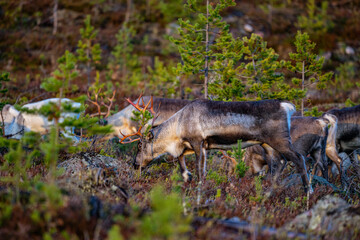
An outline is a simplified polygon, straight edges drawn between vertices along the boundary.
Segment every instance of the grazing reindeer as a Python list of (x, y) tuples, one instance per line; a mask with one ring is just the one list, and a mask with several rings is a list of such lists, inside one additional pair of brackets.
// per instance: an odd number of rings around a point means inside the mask
[[(8, 104), (4, 106), (1, 113), (4, 123), (4, 127), (5, 137), (19, 139), (22, 137), (25, 132), (33, 131), (42, 134), (42, 135), (48, 133), (49, 128), (55, 123), (53, 121), (49, 121), (47, 117), (39, 114), (30, 114), (16, 110), (13, 106)], [(58, 103), (60, 98), (52, 98), (41, 101), (24, 105), (23, 108), (32, 109), (39, 109), (43, 106), (51, 102)], [(61, 115), (60, 122), (62, 122), (64, 118), (71, 117), (79, 117), (79, 114), (73, 113), (63, 112)], [(61, 101), (63, 103), (71, 103), (73, 107), (79, 108), (82, 105), (66, 98), (62, 98)], [(66, 131), (71, 132), (71, 128), (67, 128)], [(67, 137), (71, 137), (66, 133), (62, 133)]]
[(337, 129), (333, 130), (336, 132), (336, 137), (328, 140), (328, 144), (329, 148), (326, 149), (326, 153), (329, 158), (335, 163), (342, 177), (346, 178), (345, 174), (347, 166), (343, 169), (341, 168), (342, 160), (339, 156), (337, 152), (344, 152), (349, 155), (356, 149), (360, 148), (360, 105), (357, 106), (340, 109), (334, 109), (330, 110), (323, 115), (325, 117), (329, 115), (336, 116), (337, 120)]
[[(105, 139), (109, 139), (115, 137), (122, 138), (120, 131), (125, 135), (136, 133), (138, 127), (138, 123), (130, 119), (134, 117), (133, 112), (136, 108), (131, 104), (119, 112), (113, 115), (106, 118), (107, 124), (112, 125), (113, 132), (105, 136)], [(192, 101), (187, 100), (177, 99), (157, 98), (153, 98), (153, 104), (156, 108), (156, 112), (159, 114), (153, 123), (152, 127), (156, 127), (168, 119), (174, 114)], [(144, 96), (135, 101), (135, 104), (144, 105), (151, 100), (149, 96)]]
[(336, 116), (332, 114), (328, 113), (324, 113), (322, 117), (328, 120), (330, 126), (328, 130), (328, 136), (326, 144), (326, 156), (335, 164), (339, 171), (341, 177), (341, 163), (342, 161), (338, 154), (338, 151), (336, 145), (336, 141), (338, 126), (338, 120)]
[(336, 116), (338, 120), (336, 135), (335, 143), (337, 148), (339, 152), (344, 152), (348, 154), (357, 149), (360, 148), (360, 105), (341, 109), (335, 109), (331, 110), (323, 115), (331, 114)]
[[(328, 116), (320, 118), (312, 117), (291, 117), (291, 125), (290, 134), (295, 151), (305, 156), (310, 155), (322, 172), (323, 176), (327, 179), (328, 178), (327, 169), (327, 160), (325, 154), (328, 139), (332, 139), (335, 134), (334, 129), (336, 130), (336, 118), (328, 113)], [(267, 164), (271, 172), (273, 164), (278, 164), (282, 158), (277, 152), (272, 149), (267, 148), (266, 150), (259, 145), (250, 147), (246, 150), (245, 161), (250, 167), (252, 173), (255, 174), (261, 171), (264, 166)], [(328, 128), (328, 124), (331, 124), (329, 130)], [(331, 121), (335, 119), (335, 124)]]
[[(151, 130), (147, 136), (143, 137), (139, 145), (139, 149), (135, 161), (135, 165), (144, 167), (154, 159), (166, 153), (168, 153), (175, 157), (182, 159), (185, 154), (195, 153), (197, 160), (197, 173), (199, 181), (201, 182), (205, 173), (206, 165), (206, 149), (228, 149), (237, 144), (237, 140), (242, 139), (242, 148), (257, 144), (267, 144), (276, 150), (287, 159), (293, 161), (301, 175), (305, 189), (309, 187), (309, 182), (304, 161), (301, 155), (294, 151), (290, 140), (289, 127), (290, 129), (290, 116), (295, 110), (294, 105), (276, 100), (269, 100), (253, 102), (227, 102), (203, 100), (195, 100), (180, 110), (166, 121)], [(181, 166), (183, 163), (183, 171), (187, 172), (184, 160), (180, 160)]]

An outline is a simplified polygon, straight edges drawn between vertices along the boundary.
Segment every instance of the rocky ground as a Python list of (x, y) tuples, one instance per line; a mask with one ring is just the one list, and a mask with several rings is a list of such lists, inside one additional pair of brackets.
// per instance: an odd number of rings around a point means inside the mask
[[(108, 156), (102, 155), (92, 152), (85, 152), (65, 157), (58, 167), (63, 169), (56, 181), (62, 192), (62, 204), (58, 206), (38, 203), (34, 205), (32, 195), (36, 192), (21, 192), (20, 204), (13, 205), (12, 214), (8, 219), (2, 215), (0, 235), (7, 239), (41, 239), (51, 226), (57, 230), (50, 236), (62, 238), (65, 231), (75, 240), (74, 236), (86, 239), (103, 239), (107, 237), (114, 226), (119, 226), (121, 234), (128, 238), (146, 238), (138, 229), (143, 229), (146, 217), (161, 222), (165, 214), (158, 209), (154, 203), (153, 192), (158, 186), (162, 186), (164, 193), (160, 200), (169, 199), (175, 192), (180, 205), (179, 211), (169, 210), (170, 218), (165, 222), (173, 224), (183, 224), (188, 221), (190, 228), (183, 232), (171, 232), (169, 239), (187, 238), (194, 239), (236, 239), (240, 238), (263, 239), (267, 238), (286, 239), (292, 238), (303, 239), (312, 238), (335, 239), (339, 238), (354, 239), (359, 238), (359, 196), (354, 192), (342, 190), (339, 179), (331, 179), (332, 184), (320, 177), (314, 176), (313, 181), (314, 192), (308, 199), (302, 188), (300, 179), (291, 166), (287, 168), (278, 181), (274, 182), (271, 177), (263, 178), (246, 175), (242, 178), (229, 174), (223, 161), (217, 153), (212, 153), (209, 158), (208, 171), (205, 184), (202, 185), (200, 206), (196, 202), (198, 195), (196, 178), (190, 183), (183, 183), (176, 163), (165, 158), (141, 172), (132, 168), (132, 155), (135, 149), (129, 146), (115, 153), (111, 145), (107, 145)], [(3, 185), (1, 191), (2, 204), (6, 203), (11, 195), (7, 186)], [(190, 170), (194, 171), (194, 161), (191, 156), (188, 160)], [(155, 231), (151, 238), (162, 239), (162, 235)], [(51, 211), (51, 218), (46, 220), (47, 211)], [(168, 202), (158, 203), (166, 209)], [(1, 176), (7, 176), (3, 171)]]

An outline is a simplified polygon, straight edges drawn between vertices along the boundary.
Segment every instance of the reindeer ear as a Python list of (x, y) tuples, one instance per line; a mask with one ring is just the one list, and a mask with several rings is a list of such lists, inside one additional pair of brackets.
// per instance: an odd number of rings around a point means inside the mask
[(11, 117), (9, 116), (16, 117), (21, 113), (19, 111), (15, 109), (12, 105), (8, 104), (4, 106), (2, 110), (2, 114), (4, 115), (4, 118)]

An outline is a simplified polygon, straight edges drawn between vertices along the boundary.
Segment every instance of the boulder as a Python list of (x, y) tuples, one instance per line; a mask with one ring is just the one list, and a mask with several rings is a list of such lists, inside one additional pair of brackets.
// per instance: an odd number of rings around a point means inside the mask
[(316, 235), (326, 239), (360, 239), (360, 206), (353, 206), (349, 204), (344, 200), (335, 196), (327, 195), (316, 203), (310, 210), (299, 215), (293, 220), (279, 229), (279, 236), (283, 232), (293, 231), (296, 232), (302, 232), (311, 235)]

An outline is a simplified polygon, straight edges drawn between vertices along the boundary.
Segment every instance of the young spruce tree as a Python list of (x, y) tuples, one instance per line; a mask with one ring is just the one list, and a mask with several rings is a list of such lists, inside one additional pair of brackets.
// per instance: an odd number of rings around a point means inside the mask
[[(241, 57), (242, 45), (234, 39), (229, 30), (229, 25), (223, 21), (220, 12), (226, 8), (235, 5), (234, 0), (221, 0), (217, 3), (213, 3), (208, 0), (206, 0), (206, 6), (205, 10), (196, 0), (189, 0), (184, 6), (196, 15), (196, 20), (193, 24), (188, 20), (179, 19), (179, 32), (180, 36), (179, 39), (170, 38), (170, 40), (176, 44), (180, 53), (183, 64), (178, 64), (178, 73), (200, 75), (204, 82), (204, 97), (208, 99), (208, 87), (210, 75), (215, 76), (218, 78), (224, 78), (226, 74), (232, 76), (234, 65)], [(219, 74), (217, 77), (214, 73)]]
[(78, 43), (78, 47), (77, 52), (78, 63), (84, 64), (87, 77), (87, 84), (89, 88), (91, 81), (91, 76), (92, 68), (96, 68), (100, 64), (101, 58), (101, 49), (99, 44), (94, 42), (98, 32), (91, 24), (91, 19), (90, 15), (87, 15), (84, 21), (85, 27), (80, 29), (81, 38)]
[[(329, 81), (334, 73), (330, 72), (323, 74), (321, 70), (324, 62), (324, 57), (319, 57), (314, 53), (315, 43), (311, 42), (307, 33), (302, 33), (298, 31), (295, 42), (296, 52), (294, 53), (289, 53), (289, 54), (291, 60), (286, 63), (287, 68), (296, 75), (298, 76), (291, 79), (294, 85), (300, 85), (302, 91), (306, 92), (309, 86), (315, 84), (317, 89), (325, 89)], [(307, 95), (304, 94), (300, 101), (301, 107), (301, 115), (304, 116), (304, 100)]]
[(258, 35), (252, 34), (250, 38), (245, 37), (242, 39), (244, 43), (244, 59), (237, 69), (239, 80), (247, 86), (244, 93), (246, 100), (278, 99), (289, 100), (298, 99), (302, 92), (297, 89), (292, 89), (289, 85), (284, 82), (284, 75), (282, 71), (283, 70), (284, 62), (279, 60), (279, 56), (272, 48), (268, 48), (266, 42)]

